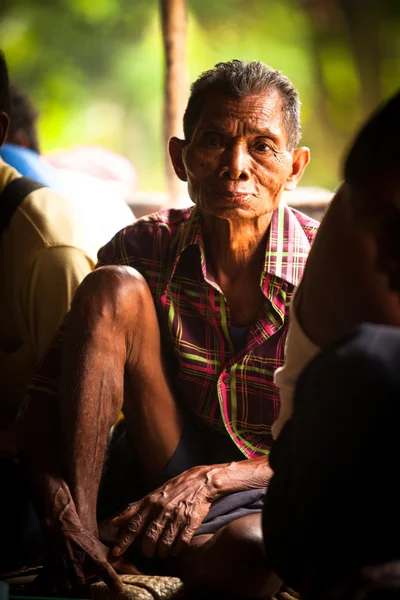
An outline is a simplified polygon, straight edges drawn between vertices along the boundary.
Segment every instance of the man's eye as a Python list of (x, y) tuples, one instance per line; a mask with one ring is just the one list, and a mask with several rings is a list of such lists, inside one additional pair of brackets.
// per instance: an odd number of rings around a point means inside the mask
[(214, 135), (211, 135), (206, 137), (206, 142), (207, 146), (212, 147), (220, 147), (221, 145), (221, 141), (219, 137)]
[(254, 147), (257, 151), (262, 152), (267, 152), (272, 151), (272, 147), (267, 143), (265, 142), (257, 142)]

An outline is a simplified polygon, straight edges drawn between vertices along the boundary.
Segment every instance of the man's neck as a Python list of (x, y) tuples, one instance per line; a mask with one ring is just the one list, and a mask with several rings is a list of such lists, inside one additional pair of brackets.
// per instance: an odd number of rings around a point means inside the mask
[(239, 219), (231, 220), (217, 218), (211, 215), (204, 215), (203, 229), (208, 269), (218, 282), (228, 279), (232, 282), (245, 272), (250, 276), (254, 274), (259, 277), (264, 260), (268, 231), (272, 216), (272, 212), (255, 219)]

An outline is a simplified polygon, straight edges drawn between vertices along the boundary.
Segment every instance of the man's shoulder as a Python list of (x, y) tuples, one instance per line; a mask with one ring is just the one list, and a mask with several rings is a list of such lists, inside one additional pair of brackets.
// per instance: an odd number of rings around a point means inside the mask
[(154, 228), (160, 227), (173, 230), (178, 227), (187, 222), (190, 218), (194, 208), (194, 206), (189, 206), (184, 208), (174, 209), (172, 208), (159, 211), (142, 217), (136, 220), (128, 229), (138, 229), (143, 227)]
[(92, 231), (91, 223), (82, 210), (69, 198), (47, 187), (42, 187), (32, 192), (25, 197), (22, 203), (16, 210), (4, 235), (17, 240), (23, 239), (26, 250), (33, 258), (36, 252), (49, 249), (58, 248), (74, 248), (80, 250), (95, 264), (97, 252), (101, 244), (97, 239), (97, 232)]
[(193, 207), (186, 207), (181, 209), (167, 209), (141, 217), (129, 226), (125, 228), (120, 232), (126, 241), (147, 238), (149, 239), (162, 237), (168, 239), (174, 236), (175, 232), (185, 226), (188, 222), (193, 211)]
[(194, 206), (178, 209), (167, 209), (141, 217), (132, 224), (119, 231), (110, 242), (100, 250), (98, 257), (100, 264), (107, 263), (121, 262), (125, 264), (130, 264), (139, 258), (143, 259), (160, 260), (166, 258), (179, 235), (189, 222)]
[(57, 190), (62, 191), (63, 187), (60, 181), (56, 170), (37, 152), (27, 148), (12, 144), (6, 143), (0, 149), (0, 156), (5, 162), (16, 170), (21, 175), (35, 180), (44, 185)]
[(12, 167), (8, 164), (4, 162), (0, 155), (0, 194), (6, 186), (12, 181), (21, 175)]
[(20, 211), (35, 227), (49, 242), (55, 242), (61, 236), (63, 242), (66, 241), (66, 234), (70, 233), (68, 225), (71, 221), (74, 225), (80, 220), (80, 215), (71, 199), (50, 188), (44, 186), (31, 192), (25, 197), (23, 202), (20, 206)]

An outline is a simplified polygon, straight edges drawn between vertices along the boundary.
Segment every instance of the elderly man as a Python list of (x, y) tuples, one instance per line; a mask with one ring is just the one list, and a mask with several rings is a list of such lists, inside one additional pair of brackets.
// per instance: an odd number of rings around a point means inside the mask
[[(171, 138), (170, 155), (179, 179), (187, 181), (194, 208), (169, 211), (146, 217), (124, 230), (99, 252), (99, 268), (83, 282), (76, 295), (64, 330), (54, 342), (31, 385), (22, 420), (22, 446), (41, 516), (49, 537), (51, 574), (59, 588), (84, 586), (91, 575), (98, 575), (117, 590), (120, 582), (115, 570), (133, 570), (129, 558), (140, 564), (143, 556), (152, 559), (150, 570), (180, 575), (189, 586), (221, 589), (233, 595), (256, 597), (275, 592), (281, 582), (269, 568), (262, 540), (260, 510), (271, 473), (268, 461), (272, 423), (277, 416), (278, 399), (272, 373), (282, 363), (290, 298), (300, 278), (318, 223), (281, 203), (282, 192), (295, 188), (309, 160), (309, 149), (297, 146), (300, 135), (298, 96), (288, 78), (257, 61), (249, 64), (235, 60), (206, 71), (193, 85), (184, 118), (185, 140)], [(113, 430), (107, 458), (106, 446), (121, 409), (126, 419)], [(98, 527), (98, 520), (124, 509), (119, 516)], [(98, 540), (109, 541), (115, 533), (111, 551)]]

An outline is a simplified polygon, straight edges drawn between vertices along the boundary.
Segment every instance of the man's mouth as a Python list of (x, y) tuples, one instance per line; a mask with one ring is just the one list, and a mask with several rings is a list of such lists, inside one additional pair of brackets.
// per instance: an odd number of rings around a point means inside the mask
[(222, 190), (215, 192), (216, 195), (228, 198), (233, 200), (237, 199), (241, 199), (248, 198), (253, 195), (251, 192), (245, 191), (235, 191)]

